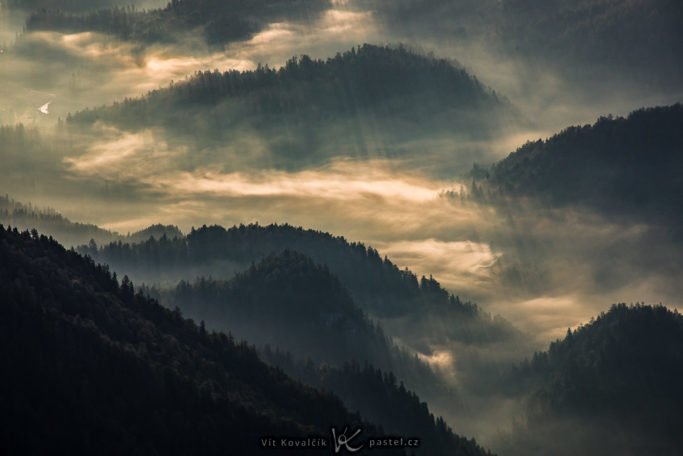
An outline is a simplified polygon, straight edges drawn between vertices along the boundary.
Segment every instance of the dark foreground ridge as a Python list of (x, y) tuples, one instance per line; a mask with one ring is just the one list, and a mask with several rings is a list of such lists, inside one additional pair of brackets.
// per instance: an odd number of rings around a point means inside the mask
[(566, 337), (551, 344), (548, 351), (536, 354), (530, 362), (523, 364), (517, 375), (507, 381), (507, 386), (518, 384), (530, 396), (527, 429), (520, 429), (516, 439), (505, 454), (546, 454), (569, 455), (639, 454), (676, 455), (683, 451), (683, 439), (680, 430), (683, 420), (683, 393), (680, 387), (683, 382), (683, 316), (662, 306), (618, 304), (589, 323), (573, 331), (568, 330)]
[[(297, 436), (328, 435), (331, 425), (363, 426), (364, 433), (381, 435), (377, 428), (362, 422), (358, 415), (350, 414), (335, 396), (308, 388), (261, 362), (252, 348), (222, 333), (213, 333), (135, 291), (127, 277), (120, 283), (103, 267), (39, 234), (0, 228), (0, 358), (8, 368), (0, 378), (0, 402), (5, 424), (0, 431), (2, 453), (132, 454), (140, 451), (151, 454), (260, 454), (259, 437), (266, 435)], [(456, 454), (486, 454), (472, 442)]]

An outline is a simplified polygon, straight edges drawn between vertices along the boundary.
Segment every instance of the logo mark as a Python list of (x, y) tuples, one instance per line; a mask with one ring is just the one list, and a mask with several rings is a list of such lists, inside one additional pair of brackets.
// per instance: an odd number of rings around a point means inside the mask
[(333, 426), (331, 430), (335, 448), (335, 454), (338, 454), (343, 447), (350, 453), (354, 453), (362, 449), (364, 445), (362, 444), (358, 447), (354, 447), (350, 446), (350, 442), (362, 432), (362, 428), (358, 428), (351, 436), (347, 437), (346, 434), (349, 427), (345, 427), (343, 432), (337, 437), (336, 430)]

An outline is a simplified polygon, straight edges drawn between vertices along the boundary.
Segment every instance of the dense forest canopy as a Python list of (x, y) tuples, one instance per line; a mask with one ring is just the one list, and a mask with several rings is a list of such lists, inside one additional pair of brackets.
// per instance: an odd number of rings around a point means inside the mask
[[(402, 46), (392, 47), (365, 44), (325, 60), (312, 59), (305, 55), (291, 59), (278, 70), (264, 66), (252, 71), (206, 71), (166, 88), (153, 91), (146, 96), (76, 113), (68, 118), (67, 124), (72, 130), (104, 124), (131, 131), (162, 127), (166, 141), (177, 141), (200, 154), (186, 160), (191, 163), (200, 162), (203, 155), (222, 156), (221, 167), (233, 170), (241, 165), (262, 166), (264, 162), (275, 168), (299, 169), (324, 162), (334, 157), (398, 157), (407, 153), (406, 141), (423, 140), (427, 142), (459, 137), (480, 139), (521, 123), (511, 115), (514, 110), (508, 101), (498, 96), (463, 69), (446, 60), (414, 52)], [(268, 153), (252, 154), (255, 147)]]
[(94, 224), (75, 222), (65, 217), (57, 211), (49, 208), (45, 209), (16, 201), (7, 195), (0, 196), (0, 223), (23, 229), (36, 229), (42, 232), (47, 233), (66, 246), (74, 246), (86, 244), (91, 240), (95, 242), (104, 244), (117, 241), (134, 242), (143, 242), (153, 237), (157, 239), (164, 237), (171, 239), (180, 238), (184, 236), (177, 226), (157, 224), (152, 225), (142, 230), (124, 235), (100, 228)]
[[(36, 452), (64, 450), (105, 453), (128, 452), (141, 448), (169, 454), (213, 453), (217, 450), (252, 452), (257, 448), (257, 433), (289, 432), (299, 436), (317, 430), (326, 434), (330, 421), (354, 422), (358, 420), (347, 413), (338, 399), (301, 386), (279, 372), (265, 366), (245, 343), (238, 344), (223, 333), (208, 333), (176, 312), (165, 309), (154, 301), (134, 292), (126, 277), (120, 285), (105, 267), (99, 266), (43, 236), (0, 229), (1, 287), (2, 357), (13, 367), (2, 375), (3, 447), (11, 453), (28, 448)], [(78, 423), (79, 433), (73, 433), (74, 423)]]
[[(126, 276), (120, 284), (109, 270), (41, 235), (0, 227), (1, 317), (1, 358), (13, 367), (0, 380), (4, 394), (0, 395), (6, 425), (2, 430), (2, 447), (11, 453), (28, 448), (37, 452), (63, 450), (79, 453), (96, 452), (111, 454), (143, 448), (150, 452), (212, 454), (224, 450), (252, 454), (258, 450), (258, 438), (267, 435), (309, 436), (315, 433), (326, 436), (330, 425), (340, 424), (361, 426), (369, 434), (381, 435), (381, 430), (347, 411), (337, 397), (303, 386), (284, 375), (281, 370), (265, 366), (246, 342), (236, 343), (231, 335), (207, 331), (204, 327), (182, 317), (180, 311), (164, 309), (155, 301), (136, 292)], [(429, 447), (441, 454), (488, 454), (472, 441), (455, 436), (440, 418), (436, 420), (418, 404)], [(411, 407), (418, 398), (403, 389), (397, 391), (394, 379), (377, 385), (397, 397), (397, 406)], [(79, 433), (72, 433), (74, 423), (78, 423)], [(35, 378), (41, 378), (41, 387), (36, 387)]]
[(406, 107), (419, 100), (413, 107), (419, 110), (438, 107), (456, 109), (496, 108), (504, 106), (505, 102), (461, 68), (446, 60), (418, 53), (402, 46), (393, 47), (365, 44), (324, 60), (312, 59), (306, 55), (291, 58), (279, 69), (261, 67), (254, 71), (200, 72), (187, 80), (176, 83), (171, 87), (154, 91), (143, 98), (129, 100), (106, 107), (80, 112), (69, 118), (74, 123), (89, 123), (99, 120), (108, 120), (132, 127), (140, 117), (153, 124), (174, 121), (169, 115), (177, 108), (210, 108), (216, 111), (227, 102), (242, 102), (248, 114), (276, 115), (286, 113), (304, 117), (310, 120), (319, 115), (333, 116), (361, 112), (372, 106), (384, 103)]
[(398, 435), (424, 435), (419, 451), (424, 454), (433, 455), (476, 454), (479, 450), (475, 441), (454, 435), (442, 417), (434, 417), (426, 403), (421, 401), (420, 397), (406, 388), (403, 381), (397, 380), (395, 374), (384, 372), (367, 363), (361, 365), (356, 361), (345, 363), (341, 366), (317, 365), (310, 360), (305, 362), (294, 360), (290, 354), (267, 346), (260, 353), (264, 361), (283, 369), (287, 374), (307, 384), (326, 391), (332, 391), (341, 398), (350, 410), (356, 410), (372, 422), (381, 423), (386, 433)]
[(296, 252), (286, 251), (269, 256), (228, 281), (218, 281), (203, 278), (193, 284), (182, 282), (173, 289), (151, 291), (168, 308), (178, 308), (194, 319), (208, 322), (209, 328), (230, 332), (239, 338), (246, 339), (260, 347), (268, 345), (290, 352), (300, 360), (310, 359), (318, 363), (340, 366), (348, 362), (370, 363), (395, 374), (410, 386), (425, 391), (443, 390), (442, 382), (433, 374), (429, 367), (414, 355), (396, 347), (384, 333), (380, 325), (372, 321), (354, 301), (349, 291), (326, 267), (318, 265), (309, 258)]
[[(323, 232), (295, 227), (287, 224), (262, 226), (258, 224), (233, 226), (227, 229), (220, 226), (203, 226), (192, 230), (186, 237), (173, 240), (168, 238), (152, 239), (138, 243), (111, 243), (100, 246), (82, 246), (79, 250), (117, 269), (126, 269), (140, 281), (156, 283), (162, 276), (171, 281), (182, 280), (183, 271), (173, 274), (174, 269), (194, 265), (210, 264), (224, 259), (246, 266), (267, 256), (271, 253), (288, 249), (300, 252), (327, 266), (345, 282), (355, 284), (350, 286), (357, 298), (376, 298), (367, 304), (370, 310), (381, 315), (405, 311), (405, 305), (389, 305), (382, 302), (394, 295), (408, 298), (417, 296), (420, 292), (420, 282), (414, 274), (406, 270), (401, 270), (387, 259), (382, 259), (376, 250), (361, 243), (349, 242), (343, 237)], [(222, 278), (230, 278), (234, 271), (217, 272), (212, 275), (224, 274)], [(446, 294), (437, 284), (434, 295)], [(211, 275), (208, 268), (198, 275)], [(425, 292), (430, 288), (425, 280), (424, 284)]]
[(79, 251), (135, 278), (138, 282), (171, 284), (188, 277), (210, 276), (224, 279), (271, 254), (289, 249), (311, 257), (316, 262), (326, 266), (352, 293), (354, 299), (369, 315), (396, 322), (411, 321), (394, 328), (410, 340), (419, 340), (419, 330), (423, 325), (432, 327), (430, 337), (438, 337), (443, 341), (456, 340), (468, 343), (489, 343), (515, 339), (521, 335), (514, 327), (500, 317), (493, 318), (474, 304), (449, 294), (433, 277), (419, 279), (409, 270), (401, 270), (387, 258), (382, 259), (376, 250), (359, 243), (350, 243), (342, 237), (335, 237), (326, 233), (283, 225), (262, 226), (255, 224), (235, 226), (227, 229), (217, 226), (196, 228), (184, 238), (171, 239), (163, 238), (137, 243), (114, 242), (100, 248), (95, 244), (80, 247)]
[(531, 197), (552, 205), (584, 205), (604, 213), (633, 218), (642, 222), (665, 223), (680, 228), (682, 221), (680, 208), (683, 204), (683, 177), (680, 172), (683, 167), (683, 105), (677, 104), (672, 106), (644, 109), (632, 112), (627, 118), (602, 117), (593, 125), (570, 127), (548, 139), (529, 142), (492, 167), (489, 172), (478, 172), (484, 187), (478, 191), (488, 193), (493, 197)]
[(95, 239), (100, 242), (111, 242), (120, 238), (118, 234), (102, 229), (95, 225), (73, 222), (55, 210), (35, 208), (30, 204), (23, 204), (12, 199), (7, 195), (0, 197), (0, 223), (24, 229), (36, 229), (48, 233), (66, 245), (75, 245), (82, 244), (84, 239)]
[[(546, 454), (549, 448), (556, 454), (594, 454), (639, 453), (670, 455), (680, 453), (683, 444), (678, 425), (683, 419), (683, 397), (679, 386), (683, 380), (683, 318), (678, 312), (659, 306), (619, 304), (574, 331), (568, 330), (566, 337), (551, 344), (548, 351), (537, 353), (530, 362), (526, 362), (508, 381), (508, 385), (516, 385), (531, 392), (528, 404), (528, 421), (526, 427), (518, 429), (518, 448), (509, 448), (509, 454)], [(575, 437), (570, 441), (558, 436), (570, 433)], [(538, 448), (532, 453), (524, 452), (523, 448)]]
[(228, 281), (201, 280), (193, 284), (182, 282), (173, 289), (161, 292), (161, 301), (169, 308), (178, 307), (193, 318), (207, 321), (211, 327), (232, 332), (241, 338), (249, 338), (254, 344), (278, 346), (296, 354), (303, 359), (310, 355), (313, 359), (338, 364), (354, 359), (382, 363), (390, 358), (389, 341), (354, 302), (349, 292), (327, 268), (298, 253), (286, 250), (279, 254), (269, 256)]

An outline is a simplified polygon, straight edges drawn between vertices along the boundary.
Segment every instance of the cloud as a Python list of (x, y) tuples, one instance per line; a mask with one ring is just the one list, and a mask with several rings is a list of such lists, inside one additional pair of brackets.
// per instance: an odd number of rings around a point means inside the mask
[(400, 265), (419, 265), (418, 272), (434, 275), (439, 280), (453, 290), (460, 290), (478, 287), (488, 287), (492, 285), (492, 279), (490, 271), (499, 254), (492, 252), (490, 245), (469, 240), (461, 241), (442, 241), (431, 238), (422, 240), (389, 242), (375, 241), (374, 246), (384, 254), (389, 256), (394, 262)]
[(307, 54), (315, 58), (326, 58), (340, 51), (365, 42), (381, 42), (380, 31), (375, 23), (371, 12), (363, 11), (352, 11), (341, 9), (330, 9), (322, 14), (317, 21), (310, 23), (278, 22), (270, 24), (262, 31), (256, 34), (247, 41), (230, 44), (227, 48), (228, 53), (242, 58), (276, 67), (281, 65), (293, 55)]
[(0, 123), (34, 123), (40, 120), (34, 112), (36, 107), (53, 98), (50, 108), (51, 117), (42, 121), (43, 125), (52, 125), (58, 117), (65, 118), (67, 114), (98, 105), (111, 103), (124, 98), (140, 96), (152, 90), (168, 85), (174, 80), (181, 80), (197, 71), (217, 68), (243, 70), (255, 68), (256, 64), (252, 61), (233, 57), (223, 52), (211, 52), (204, 46), (191, 53), (186, 50), (171, 46), (158, 46), (142, 47), (130, 42), (123, 42), (106, 35), (92, 32), (69, 34), (54, 32), (34, 32), (24, 34), (0, 56), (0, 76), (4, 83), (0, 89), (2, 100), (0, 107)]
[[(217, 196), (234, 197), (277, 197), (347, 201), (362, 198), (390, 198), (409, 203), (418, 203), (435, 199), (438, 196), (434, 190), (406, 179), (401, 179), (373, 168), (371, 164), (365, 163), (361, 166), (345, 161), (346, 169), (338, 162), (323, 170), (308, 170), (292, 173), (281, 171), (267, 171), (250, 174), (240, 172), (224, 174), (210, 170), (199, 170), (193, 173), (188, 172), (172, 175), (158, 182), (163, 187), (176, 194), (195, 195), (213, 194)], [(357, 175), (354, 170), (361, 171)]]

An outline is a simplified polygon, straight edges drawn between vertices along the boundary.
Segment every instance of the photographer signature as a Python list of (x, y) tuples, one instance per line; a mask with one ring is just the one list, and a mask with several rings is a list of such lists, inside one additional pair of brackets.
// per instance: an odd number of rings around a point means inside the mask
[(350, 453), (354, 453), (362, 449), (364, 445), (362, 444), (358, 447), (354, 447), (350, 446), (350, 442), (362, 432), (362, 428), (358, 428), (351, 436), (347, 437), (346, 434), (348, 430), (348, 427), (345, 427), (343, 432), (337, 436), (336, 429), (332, 426), (331, 430), (335, 448), (335, 454), (338, 454), (343, 447)]

